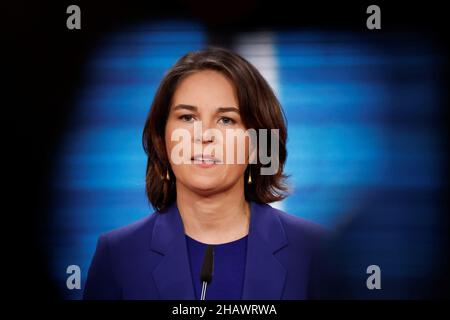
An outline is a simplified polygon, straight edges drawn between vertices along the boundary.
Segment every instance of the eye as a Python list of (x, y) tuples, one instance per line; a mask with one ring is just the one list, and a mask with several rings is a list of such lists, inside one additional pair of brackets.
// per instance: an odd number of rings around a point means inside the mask
[(236, 123), (236, 121), (230, 118), (226, 117), (222, 117), (219, 121), (220, 122), (221, 120), (223, 124), (228, 125), (232, 125)]
[(193, 116), (189, 114), (184, 114), (186, 115), (182, 115), (177, 119), (179, 119), (186, 122), (191, 122), (192, 119), (193, 121)]

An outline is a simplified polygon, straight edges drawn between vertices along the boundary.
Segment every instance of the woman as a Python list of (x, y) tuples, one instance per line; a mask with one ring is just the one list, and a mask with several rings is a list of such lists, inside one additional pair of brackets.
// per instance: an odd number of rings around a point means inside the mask
[[(268, 203), (285, 199), (287, 190), (283, 169), (287, 154), (286, 147), (287, 132), (281, 107), (269, 85), (250, 63), (235, 53), (219, 48), (185, 54), (166, 74), (157, 91), (143, 133), (143, 144), (148, 157), (146, 176), (146, 193), (156, 212), (136, 223), (102, 235), (99, 239), (94, 257), (90, 267), (84, 294), (84, 299), (200, 299), (202, 289), (201, 272), (206, 248), (211, 244), (213, 249), (212, 281), (206, 285), (205, 299), (303, 299), (316, 297), (317, 292), (313, 255), (323, 232), (319, 226), (271, 207)], [(270, 145), (270, 162), (261, 159), (261, 150)], [(249, 132), (250, 128), (257, 133), (257, 140)], [(240, 162), (235, 156), (241, 151), (242, 156)], [(181, 136), (185, 138), (181, 147), (179, 141)], [(276, 134), (267, 135), (267, 129)], [(235, 135), (232, 139), (228, 136), (230, 132)]]

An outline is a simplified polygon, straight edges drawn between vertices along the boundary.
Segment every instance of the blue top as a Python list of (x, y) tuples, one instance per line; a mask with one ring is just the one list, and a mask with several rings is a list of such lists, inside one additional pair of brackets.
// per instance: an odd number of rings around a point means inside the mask
[[(133, 300), (194, 300), (199, 297), (195, 295), (183, 222), (175, 200), (171, 205), (132, 224), (101, 235), (88, 273), (84, 291), (84, 299)], [(247, 242), (245, 266), (245, 277), (242, 293), (242, 300), (300, 300), (321, 298), (321, 291), (323, 283), (320, 279), (322, 268), (328, 269), (322, 258), (328, 258), (316, 254), (322, 243), (330, 236), (322, 227), (298, 217), (274, 208), (267, 204), (250, 201), (251, 206), (250, 223)], [(231, 266), (241, 266), (238, 270), (243, 270), (243, 264), (236, 263)], [(215, 280), (219, 281), (220, 277), (213, 278), (213, 286)], [(222, 268), (224, 263), (220, 263), (218, 268)]]
[[(243, 287), (246, 261), (247, 243), (248, 235), (242, 238), (228, 243), (214, 245), (214, 255), (213, 274), (212, 281), (207, 285), (205, 300), (240, 300), (242, 297), (242, 291)], [(206, 248), (208, 244), (202, 243), (186, 235), (186, 237), (191, 273), (195, 292), (196, 300), (200, 299), (202, 284), (200, 281), (200, 275)]]

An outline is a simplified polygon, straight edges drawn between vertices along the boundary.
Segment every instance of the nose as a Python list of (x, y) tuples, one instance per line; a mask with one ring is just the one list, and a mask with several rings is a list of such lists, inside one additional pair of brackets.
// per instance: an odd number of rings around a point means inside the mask
[(205, 122), (201, 122), (195, 127), (194, 134), (194, 141), (197, 143), (202, 143), (202, 144), (214, 142), (215, 138), (213, 132), (213, 130), (209, 130), (209, 126), (205, 126)]

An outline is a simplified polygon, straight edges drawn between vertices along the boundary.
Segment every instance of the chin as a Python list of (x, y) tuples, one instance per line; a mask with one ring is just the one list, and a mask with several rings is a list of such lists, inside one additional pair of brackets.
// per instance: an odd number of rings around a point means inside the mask
[(205, 194), (205, 195), (214, 193), (219, 192), (226, 186), (225, 181), (224, 181), (216, 176), (210, 176), (212, 177), (204, 176), (199, 176), (193, 175), (187, 178), (185, 186), (189, 189), (194, 191), (200, 194)]
[(213, 178), (211, 179), (204, 177), (200, 178), (190, 179), (188, 186), (190, 189), (202, 191), (213, 191), (219, 189), (222, 185)]

